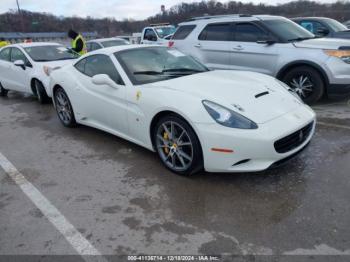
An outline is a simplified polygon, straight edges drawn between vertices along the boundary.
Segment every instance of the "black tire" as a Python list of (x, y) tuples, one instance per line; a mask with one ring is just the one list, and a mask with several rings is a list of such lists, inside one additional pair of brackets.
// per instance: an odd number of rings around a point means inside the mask
[(8, 93), (8, 90), (7, 90), (3, 87), (1, 83), (0, 84), (0, 96), (2, 97), (6, 97)]
[[(323, 95), (325, 91), (325, 84), (321, 75), (317, 70), (308, 66), (301, 66), (293, 68), (289, 71), (283, 76), (282, 81), (288, 85), (297, 92), (304, 102), (308, 104), (312, 104), (320, 100)], [(307, 88), (312, 90), (307, 92), (305, 88), (302, 93), (296, 84), (300, 84), (305, 79), (307, 79), (303, 85), (306, 87), (312, 85), (312, 87)]]
[[(171, 114), (163, 117), (157, 122), (152, 132), (152, 136), (155, 148), (162, 163), (171, 171), (180, 175), (190, 175), (198, 172), (203, 169), (203, 162), (202, 149), (198, 138), (191, 126), (182, 118), (175, 114)], [(164, 125), (170, 129), (164, 129)], [(169, 134), (173, 133), (173, 137)], [(188, 159), (191, 158), (191, 161)]]
[(34, 84), (35, 90), (38, 100), (40, 104), (45, 104), (49, 102), (50, 100), (42, 83), (38, 80), (34, 80)]
[(63, 88), (59, 88), (55, 90), (54, 95), (55, 108), (58, 116), (62, 124), (67, 127), (75, 127), (77, 124), (75, 118), (73, 109), (70, 101), (67, 94), (66, 93)]

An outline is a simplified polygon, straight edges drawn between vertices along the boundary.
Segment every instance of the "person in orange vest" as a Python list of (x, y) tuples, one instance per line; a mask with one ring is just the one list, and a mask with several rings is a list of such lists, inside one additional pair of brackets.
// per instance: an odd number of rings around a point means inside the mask
[(87, 53), (87, 48), (86, 43), (82, 35), (71, 29), (70, 29), (68, 33), (69, 38), (73, 39), (72, 40), (71, 44), (72, 48), (71, 49), (75, 52), (81, 55), (83, 55)]

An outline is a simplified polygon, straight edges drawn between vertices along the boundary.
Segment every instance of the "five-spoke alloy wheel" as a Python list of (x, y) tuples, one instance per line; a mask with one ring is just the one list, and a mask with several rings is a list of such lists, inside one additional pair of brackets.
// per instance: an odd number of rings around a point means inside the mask
[(157, 152), (161, 160), (166, 167), (172, 171), (179, 174), (185, 175), (194, 173), (202, 169), (202, 153), (199, 141), (195, 133), (189, 124), (181, 118), (175, 115), (170, 115), (160, 119), (156, 125), (153, 136)]
[(76, 121), (74, 115), (73, 109), (71, 105), (70, 101), (66, 93), (63, 89), (64, 88), (58, 88), (54, 93), (54, 98), (56, 110), (59, 118), (65, 127), (72, 127), (76, 126)]

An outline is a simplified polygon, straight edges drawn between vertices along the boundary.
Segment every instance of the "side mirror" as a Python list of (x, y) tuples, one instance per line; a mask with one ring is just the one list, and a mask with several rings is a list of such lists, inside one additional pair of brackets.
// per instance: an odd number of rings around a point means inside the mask
[(113, 88), (118, 89), (119, 89), (119, 86), (106, 74), (99, 74), (92, 77), (92, 83), (96, 85), (107, 85)]
[(329, 33), (329, 29), (325, 28), (326, 27), (322, 27), (317, 29), (317, 34), (322, 35), (328, 35)]
[(14, 60), (14, 65), (20, 67), (24, 70), (25, 70), (25, 66), (26, 68), (24, 61), (22, 60), (16, 60), (15, 62)]

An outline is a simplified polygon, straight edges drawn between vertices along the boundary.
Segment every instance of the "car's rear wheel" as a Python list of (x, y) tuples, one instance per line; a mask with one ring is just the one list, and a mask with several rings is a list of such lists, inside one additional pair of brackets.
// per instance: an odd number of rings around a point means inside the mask
[(70, 101), (67, 94), (66, 93), (63, 88), (59, 88), (55, 90), (54, 94), (54, 98), (56, 111), (60, 120), (64, 126), (69, 127), (75, 127), (76, 125), (76, 121), (74, 116), (74, 112)]
[(318, 101), (322, 97), (324, 93), (325, 85), (321, 75), (318, 71), (310, 67), (306, 66), (301, 66), (292, 69), (285, 74), (282, 80), (284, 82), (292, 88), (301, 98), (304, 102), (308, 104), (312, 104)]
[(8, 90), (3, 87), (1, 83), (0, 84), (0, 96), (3, 97), (7, 96), (8, 92)]
[(199, 140), (191, 126), (187, 122), (177, 115), (169, 115), (161, 118), (157, 123), (153, 131), (153, 140), (158, 154), (163, 164), (171, 171), (181, 175), (188, 175), (193, 174), (199, 171), (203, 168), (203, 159), (201, 146)]
[(48, 103), (50, 99), (47, 94), (45, 89), (42, 83), (38, 80), (34, 80), (34, 84), (36, 93), (39, 103), (44, 104)]

